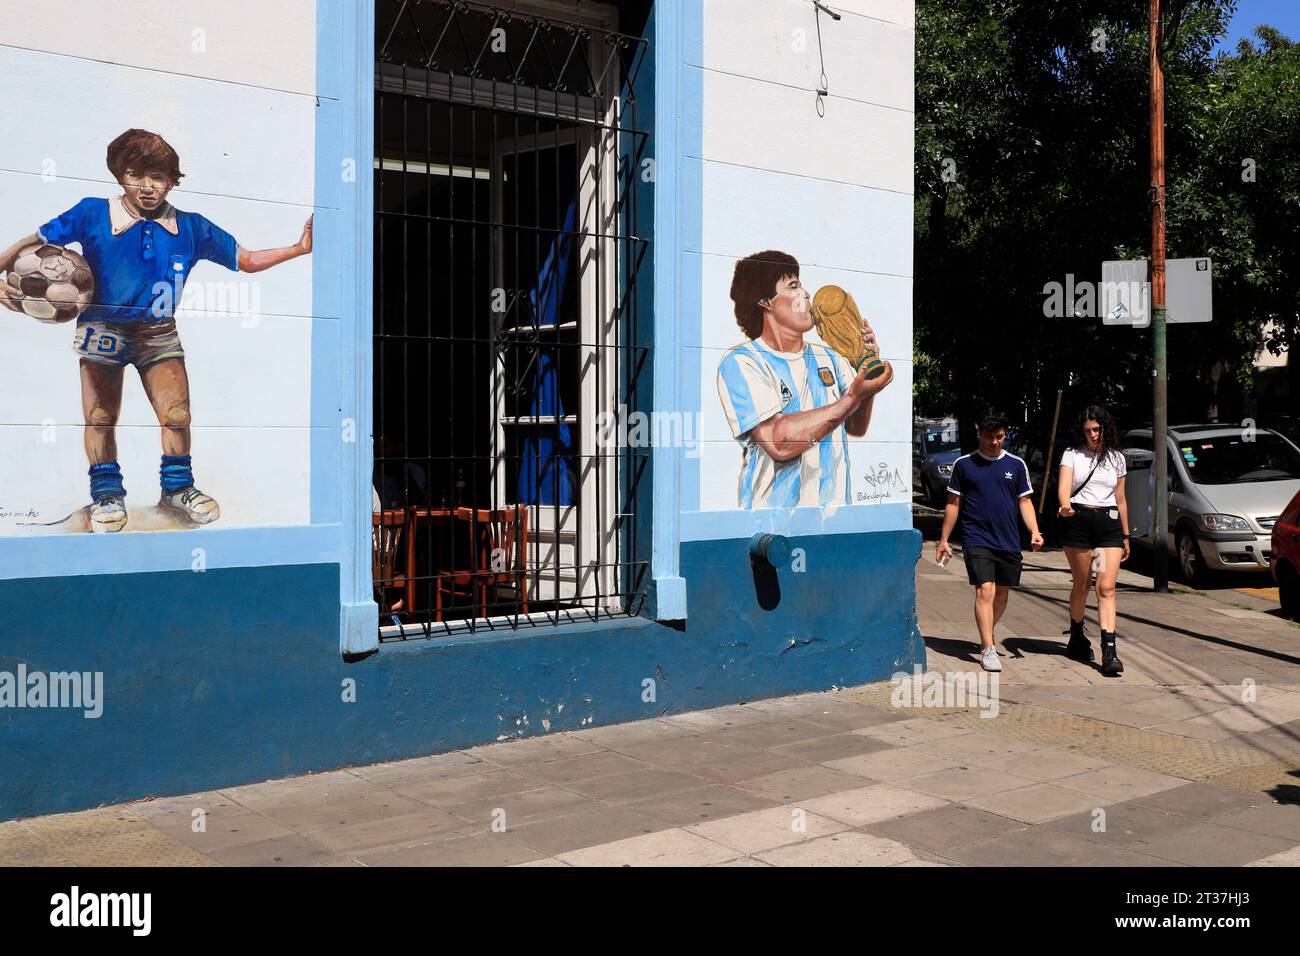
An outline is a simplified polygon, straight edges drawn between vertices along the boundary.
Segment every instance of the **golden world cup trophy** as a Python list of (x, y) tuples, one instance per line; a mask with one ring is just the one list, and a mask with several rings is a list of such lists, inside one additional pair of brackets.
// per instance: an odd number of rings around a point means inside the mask
[(814, 296), (812, 306), (815, 327), (823, 341), (848, 361), (856, 373), (866, 366), (866, 379), (876, 378), (885, 373), (885, 365), (876, 349), (870, 349), (864, 344), (862, 336), (863, 325), (860, 313), (851, 295), (837, 285), (827, 285), (820, 288)]

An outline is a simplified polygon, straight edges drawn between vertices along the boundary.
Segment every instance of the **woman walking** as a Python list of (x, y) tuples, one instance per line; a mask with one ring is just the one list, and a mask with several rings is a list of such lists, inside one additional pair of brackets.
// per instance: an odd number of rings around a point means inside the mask
[(1119, 447), (1115, 422), (1106, 409), (1093, 405), (1082, 411), (1075, 430), (1075, 444), (1063, 454), (1059, 473), (1058, 498), (1062, 545), (1071, 568), (1070, 625), (1066, 656), (1085, 662), (1093, 661), (1093, 649), (1083, 629), (1087, 597), (1094, 568), (1102, 649), (1101, 673), (1118, 677), (1124, 670), (1116, 649), (1116, 582), (1120, 564), (1129, 557), (1129, 524), (1125, 492), (1126, 461)]

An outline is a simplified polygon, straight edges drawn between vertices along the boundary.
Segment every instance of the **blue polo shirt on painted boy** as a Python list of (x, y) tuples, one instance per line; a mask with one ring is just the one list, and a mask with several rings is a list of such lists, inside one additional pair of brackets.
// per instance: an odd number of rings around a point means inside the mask
[(95, 278), (92, 302), (79, 319), (79, 324), (91, 321), (115, 323), (156, 323), (172, 319), (185, 281), (194, 265), (204, 258), (237, 272), (239, 247), (232, 236), (200, 215), (175, 209), (168, 203), (156, 219), (144, 219), (132, 213), (119, 198), (86, 198), (39, 228), (38, 233), (44, 241), (61, 245), (78, 242)]
[(947, 490), (961, 497), (957, 526), (960, 539), (966, 548), (981, 547), (1002, 551), (1021, 552), (1019, 499), (1032, 494), (1027, 466), (1022, 459), (1004, 451), (999, 458), (987, 458), (978, 450), (955, 461)]

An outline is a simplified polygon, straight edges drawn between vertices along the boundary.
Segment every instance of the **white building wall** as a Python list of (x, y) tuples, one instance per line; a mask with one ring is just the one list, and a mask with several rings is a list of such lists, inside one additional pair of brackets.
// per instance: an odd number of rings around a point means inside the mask
[[(717, 395), (716, 372), (724, 350), (742, 341), (728, 294), (736, 259), (772, 247), (799, 259), (804, 284), (811, 292), (830, 282), (848, 289), (878, 336), (884, 358), (893, 364), (896, 379), (877, 397), (868, 436), (851, 440), (851, 492), (872, 495), (873, 502), (910, 502), (914, 69), (914, 7), (911, 0), (859, 0), (830, 4), (843, 19), (820, 18), (821, 59), (814, 8), (809, 0), (704, 0), (703, 41), (688, 67), (688, 88), (696, 81), (703, 92), (697, 154), (686, 156), (683, 172), (683, 194), (703, 197), (698, 211), (685, 209), (688, 260), (683, 272), (700, 275), (700, 341), (685, 344), (699, 350), (701, 433), (699, 505), (701, 511), (734, 510), (741, 452), (728, 430)], [(819, 116), (816, 93), (824, 59), (828, 93)]]
[[(292, 245), (313, 209), (316, 112), (316, 0), (219, 0), (161, 4), (153, 0), (63, 0), (53, 21), (47, 4), (15, 4), (5, 12), (0, 62), (6, 93), (6, 131), (0, 142), (0, 249), (86, 198), (121, 194), (105, 164), (106, 145), (129, 127), (159, 132), (179, 153), (185, 178), (168, 198), (177, 208), (203, 214), (251, 250)], [(195, 266), (185, 293), (202, 293), (204, 283), (240, 283), (193, 299), (176, 314), (190, 380), (197, 485), (222, 503), (221, 527), (307, 523), (309, 514), (312, 299), (312, 257), (303, 257), (252, 277), (231, 272), (209, 261)], [(71, 352), (75, 322), (48, 326), (4, 310), (0, 364), (0, 535), (79, 530), (70, 526), (31, 526), (67, 516), (88, 502), (77, 357)], [(127, 368), (117, 436), (130, 509), (144, 509), (158, 501), (159, 427), (133, 368)], [(134, 519), (127, 530), (167, 527), (142, 511)]]

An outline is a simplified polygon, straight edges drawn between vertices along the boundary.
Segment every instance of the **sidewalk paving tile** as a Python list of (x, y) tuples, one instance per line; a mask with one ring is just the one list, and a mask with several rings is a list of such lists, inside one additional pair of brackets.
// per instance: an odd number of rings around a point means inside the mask
[(442, 779), (432, 779), (400, 785), (394, 788), (397, 793), (428, 804), (445, 807), (465, 803), (476, 799), (496, 797), (541, 787), (541, 781), (511, 770), (493, 769), (478, 774)]
[(1251, 867), (1300, 867), (1300, 845), (1289, 850), (1282, 851), (1246, 864), (1245, 865)]
[(351, 794), (334, 799), (325, 798), (312, 794), (296, 795), (291, 798), (277, 797), (274, 801), (263, 802), (248, 794), (244, 794), (245, 806), (293, 830), (301, 831), (377, 821), (417, 812), (426, 807), (419, 800), (400, 795), (394, 791), (371, 787), (370, 792), (363, 794)]
[(685, 826), (771, 807), (775, 801), (761, 795), (747, 793), (735, 788), (721, 785), (708, 785), (701, 788), (692, 789), (625, 804), (626, 808), (669, 826)]
[(508, 834), (494, 833), (482, 833), (476, 835), (378, 853), (357, 855), (356, 859), (367, 866), (415, 866), (419, 867), (508, 866), (543, 859), (546, 855), (513, 840)]
[(445, 754), (377, 764), (347, 768), (347, 772), (378, 786), (391, 788), (405, 784), (479, 774), (495, 768), (467, 751), (454, 751)]
[(1193, 718), (1188, 718), (1174, 722), (1154, 724), (1144, 729), (1151, 731), (1202, 740), (1210, 742), (1216, 742), (1228, 740), (1234, 736), (1234, 732), (1225, 728), (1198, 723), (1194, 724), (1188, 722)]
[(567, 757), (580, 756), (605, 751), (604, 747), (592, 741), (566, 734), (556, 734), (547, 736), (524, 739), (471, 749), (468, 753), (492, 764), (505, 767), (519, 767)]
[(594, 779), (567, 784), (565, 789), (613, 805), (620, 805), (712, 786), (711, 781), (693, 774), (655, 767), (625, 773), (599, 777)]
[(859, 776), (823, 766), (810, 766), (777, 772), (748, 779), (734, 785), (748, 793), (780, 803), (787, 803), (819, 796), (838, 791), (862, 787), (863, 779)]
[(488, 825), (470, 822), (440, 809), (426, 806), (415, 812), (345, 825), (306, 830), (302, 834), (321, 846), (338, 854), (350, 856), (366, 853), (377, 853), (471, 834), (488, 830)]
[(1088, 755), (1048, 747), (1041, 749), (1010, 754), (979, 760), (979, 765), (991, 770), (997, 770), (1038, 782), (1046, 782), (1102, 768), (1110, 765), (1106, 760)]
[(945, 854), (967, 865), (1013, 867), (1037, 866), (1052, 867), (1079, 866), (1132, 867), (1168, 866), (1170, 862), (1126, 848), (1099, 846), (1079, 836), (1042, 827), (1030, 827), (981, 842), (955, 848)]
[(280, 836), (217, 849), (206, 854), (208, 858), (223, 866), (268, 867), (288, 867), (315, 866), (343, 860), (343, 856), (330, 850), (309, 838), (296, 833), (286, 836)]
[(897, 748), (853, 757), (823, 762), (824, 766), (879, 782), (897, 781), (937, 771), (958, 765), (958, 760), (933, 755), (909, 748)]
[(588, 847), (559, 855), (559, 859), (572, 866), (672, 866), (676, 867), (708, 865), (732, 860), (742, 855), (735, 850), (681, 829), (669, 829), (660, 832)]
[(906, 788), (947, 800), (960, 800), (997, 793), (1026, 786), (1035, 781), (1002, 772), (976, 767), (959, 766), (912, 778), (906, 781)]
[(964, 800), (963, 803), (1028, 824), (1039, 824), (1061, 817), (1093, 809), (1103, 804), (1096, 797), (1048, 783), (1043, 783), (987, 796)]
[(636, 770), (648, 769), (650, 764), (609, 750), (577, 756), (567, 757), (516, 768), (521, 772), (550, 783), (561, 785), (622, 774)]
[(823, 816), (806, 806), (778, 806), (693, 825), (685, 828), (691, 833), (745, 854), (750, 854), (835, 833), (850, 828), (842, 822)]
[(1130, 802), (1134, 804), (1199, 820), (1208, 820), (1223, 814), (1259, 806), (1270, 800), (1264, 795), (1221, 787), (1201, 782), (1189, 782), (1177, 787), (1160, 791), (1139, 797)]
[(798, 758), (788, 753), (780, 753), (759, 749), (730, 748), (731, 752), (708, 762), (682, 764), (681, 768), (719, 784), (733, 785), (781, 771), (810, 766), (810, 762)]
[(865, 825), (859, 829), (900, 842), (918, 851), (942, 854), (955, 847), (986, 840), (1006, 832), (1023, 829), (1026, 825), (1018, 821), (959, 803), (953, 803)]
[(1293, 848), (1294, 842), (1276, 837), (1223, 826), (1217, 823), (1194, 823), (1189, 827), (1173, 832), (1136, 840), (1132, 847), (1136, 851), (1192, 866), (1238, 866)]
[(202, 853), (275, 837), (292, 835), (294, 830), (267, 817), (238, 806), (216, 808), (202, 817), (201, 830), (193, 829), (199, 823), (187, 811), (183, 817), (169, 815), (148, 819), (149, 823), (174, 839)]
[(1115, 765), (1056, 780), (1058, 786), (1084, 793), (1101, 800), (1113, 803), (1125, 801), (1181, 786), (1187, 782), (1183, 778), (1152, 772), (1135, 766)]
[[(975, 732), (916, 745), (910, 749), (933, 756), (953, 760), (978, 762), (994, 758), (1041, 749), (1036, 744), (987, 732)], [(982, 721), (991, 727), (996, 725), (987, 721)]]
[(783, 718), (712, 733), (705, 736), (721, 743), (743, 747), (768, 748), (833, 736), (835, 731), (823, 725), (800, 719)]
[(1095, 809), (1091, 811), (1070, 815), (1045, 822), (1041, 826), (1065, 832), (1096, 843), (1130, 849), (1135, 840), (1176, 832), (1193, 826), (1195, 821), (1183, 816), (1156, 810), (1133, 803), (1121, 803)]
[(892, 866), (916, 859), (908, 847), (895, 841), (861, 832), (847, 831), (758, 853), (758, 859), (775, 866)]
[(1260, 806), (1219, 815), (1213, 820), (1215, 824), (1273, 836), (1300, 844), (1300, 805), (1275, 803), (1268, 803)]
[(801, 806), (807, 810), (842, 822), (852, 827), (858, 827), (944, 805), (947, 801), (941, 798), (882, 783), (853, 790), (840, 792), (802, 802)]
[(538, 822), (508, 827), (507, 834), (515, 841), (549, 856), (559, 856), (567, 851), (667, 829), (669, 825), (623, 807), (599, 807)]
[(489, 829), (497, 820), (504, 820), (506, 826), (511, 827), (597, 807), (598, 803), (590, 797), (562, 788), (548, 785), (539, 788), (495, 797), (483, 798), (449, 806), (446, 810), (463, 820), (468, 821), (483, 829)]
[(968, 730), (925, 717), (916, 717), (910, 719), (869, 727), (856, 732), (892, 745), (903, 747), (912, 746), (970, 733)]
[(770, 748), (773, 752), (787, 755), (815, 763), (821, 763), (890, 749), (893, 745), (859, 734), (850, 732)]

